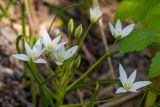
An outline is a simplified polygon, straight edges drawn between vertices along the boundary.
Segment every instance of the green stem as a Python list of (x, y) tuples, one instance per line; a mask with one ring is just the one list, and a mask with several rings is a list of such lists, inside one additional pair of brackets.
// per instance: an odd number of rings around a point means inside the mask
[(57, 99), (56, 106), (57, 107), (62, 107), (65, 93), (63, 87), (62, 88), (61, 84), (59, 84), (59, 89), (57, 91), (56, 96), (57, 94), (57, 98), (56, 101)]
[(56, 15), (54, 17), (49, 27), (48, 31), (49, 33), (57, 17), (60, 13), (66, 9), (74, 6), (78, 6), (80, 4), (70, 4), (72, 5), (68, 5), (58, 11)]
[(50, 65), (51, 61), (51, 53), (49, 51), (48, 55), (47, 64), (48, 62), (48, 67), (49, 75), (53, 74), (52, 73), (52, 70)]
[[(111, 101), (118, 99), (125, 95), (126, 94), (122, 94), (118, 96), (113, 98), (102, 100), (96, 101), (92, 104), (98, 104)], [(82, 105), (86, 105), (90, 102), (88, 100), (88, 102), (76, 104), (71, 104), (61, 106), (63, 107), (81, 107)]]
[(94, 80), (90, 82), (83, 82), (78, 84), (73, 87), (72, 88), (72, 89), (67, 91), (67, 93), (73, 90), (85, 87), (92, 86), (96, 86), (97, 83), (102, 84), (109, 84), (113, 83), (111, 84), (115, 83), (119, 83), (119, 80)]
[(79, 51), (79, 50), (84, 42), (85, 39), (89, 31), (93, 25), (95, 23), (90, 23), (90, 24), (87, 29), (83, 36), (82, 37), (82, 38), (79, 44), (77, 51)]
[(70, 89), (76, 85), (90, 74), (94, 68), (95, 69), (107, 56), (109, 56), (110, 53), (119, 39), (120, 38), (117, 38), (111, 47), (99, 60), (94, 64), (81, 76), (74, 82), (70, 85), (67, 87), (66, 91), (70, 90)]

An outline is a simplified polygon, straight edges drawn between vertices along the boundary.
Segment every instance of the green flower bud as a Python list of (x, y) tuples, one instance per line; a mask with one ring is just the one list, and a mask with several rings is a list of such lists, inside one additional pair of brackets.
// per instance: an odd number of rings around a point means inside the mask
[(73, 32), (74, 28), (74, 20), (72, 19), (71, 18), (68, 24), (68, 33), (70, 36)]
[(82, 24), (80, 24), (77, 28), (75, 32), (75, 37), (78, 39), (82, 33), (83, 29)]

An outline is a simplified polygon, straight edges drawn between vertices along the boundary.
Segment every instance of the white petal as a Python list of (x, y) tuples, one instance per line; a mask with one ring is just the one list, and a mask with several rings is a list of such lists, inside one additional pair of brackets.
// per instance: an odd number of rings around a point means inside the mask
[(52, 42), (54, 46), (56, 46), (60, 40), (61, 38), (61, 36), (57, 36)]
[(72, 55), (73, 57), (73, 55), (76, 51), (78, 47), (79, 46), (73, 46), (73, 47), (67, 50), (65, 54), (65, 60), (71, 57)]
[(48, 47), (48, 44), (52, 42), (50, 37), (47, 31), (43, 29), (42, 32), (41, 36), (42, 34), (42, 38), (43, 44), (46, 46), (44, 47)]
[(139, 81), (134, 83), (133, 82), (132, 89), (136, 89), (135, 90), (143, 87), (152, 83), (149, 81)]
[(115, 29), (117, 29), (120, 33), (122, 30), (122, 26), (120, 20), (118, 19), (116, 23)]
[(102, 15), (102, 13), (98, 5), (94, 8), (94, 12), (98, 15), (97, 16), (101, 17)]
[(34, 45), (33, 47), (33, 51), (41, 51), (42, 46), (42, 42), (41, 39), (38, 39)]
[(25, 48), (28, 56), (31, 52), (32, 52), (32, 50), (28, 43), (26, 41), (25, 43)]
[(58, 56), (61, 55), (61, 56), (65, 56), (65, 48), (66, 47), (62, 46), (60, 48), (52, 51), (53, 54), (56, 59), (58, 60)]
[(65, 56), (65, 48), (66, 47), (62, 46), (57, 50), (57, 55), (60, 55)]
[(47, 63), (44, 59), (40, 58), (34, 61), (36, 63)]
[(116, 92), (117, 93), (123, 93), (128, 91), (126, 90), (122, 87), (121, 87), (117, 89)]
[(67, 42), (63, 42), (59, 44), (54, 48), (57, 50), (61, 48), (63, 45), (63, 48), (66, 43), (67, 45)]
[(134, 25), (135, 24), (130, 24), (132, 25), (129, 25), (123, 29), (122, 33), (122, 37), (126, 37), (130, 32), (131, 34), (132, 29), (133, 31)]
[(109, 27), (112, 35), (114, 36), (114, 32), (115, 32), (113, 25), (109, 22)]
[(58, 61), (56, 61), (54, 62), (58, 65), (63, 65), (63, 63)]
[(12, 56), (20, 60), (25, 61), (29, 61), (29, 59), (27, 55), (23, 54), (16, 54), (12, 55)]
[(126, 83), (127, 81), (127, 75), (121, 64), (119, 64), (119, 68), (120, 76), (119, 78), (122, 84)]
[(129, 77), (128, 79), (128, 83), (133, 84), (133, 81), (134, 83), (136, 76), (136, 71), (137, 73), (136, 69)]
[(133, 88), (132, 88), (127, 91), (133, 92), (137, 92), (137, 90)]

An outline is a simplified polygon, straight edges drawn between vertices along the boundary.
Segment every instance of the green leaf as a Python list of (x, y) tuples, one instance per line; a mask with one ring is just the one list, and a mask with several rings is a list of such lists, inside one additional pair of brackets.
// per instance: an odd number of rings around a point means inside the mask
[(96, 86), (97, 83), (102, 84), (113, 84), (120, 83), (120, 81), (118, 80), (92, 80), (94, 81), (86, 82), (81, 82), (77, 84), (73, 87), (70, 88), (72, 89), (67, 90), (67, 93), (72, 91), (76, 89), (87, 87), (92, 86)]
[(154, 43), (160, 43), (160, 32), (155, 30), (142, 28), (135, 28), (131, 33), (131, 34), (124, 38), (122, 40), (120, 44), (120, 53), (126, 53), (136, 51), (141, 51), (145, 48), (149, 46)]
[(159, 68), (160, 64), (160, 52), (157, 52), (153, 59), (152, 58), (152, 63), (150, 64), (150, 68), (148, 76), (149, 78), (153, 78), (159, 76), (160, 76), (160, 66)]
[(160, 21), (159, 19), (160, 15), (160, 11), (159, 7), (160, 5), (160, 0), (123, 0), (120, 4), (117, 10), (115, 18), (115, 22), (117, 19), (121, 19), (122, 21), (126, 19), (130, 19), (130, 18), (134, 20), (135, 21), (140, 22), (147, 27), (152, 28), (159, 30), (160, 30)]

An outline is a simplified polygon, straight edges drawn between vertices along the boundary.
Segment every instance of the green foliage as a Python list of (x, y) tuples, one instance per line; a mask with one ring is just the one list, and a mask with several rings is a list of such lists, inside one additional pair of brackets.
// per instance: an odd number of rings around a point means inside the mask
[(119, 19), (124, 20), (130, 18), (137, 22), (140, 22), (147, 27), (156, 29), (160, 30), (160, 8), (159, 10), (160, 4), (160, 0), (123, 0), (120, 4), (118, 8), (116, 13), (116, 17), (115, 20)]
[(136, 51), (141, 51), (145, 48), (154, 43), (160, 43), (160, 32), (155, 30), (142, 28), (135, 28), (130, 35), (129, 35), (122, 40), (120, 46), (120, 52), (122, 53), (126, 53)]
[(149, 75), (148, 74), (149, 78), (153, 78), (159, 76), (160, 76), (160, 66), (159, 68), (160, 64), (160, 52), (157, 52), (153, 59), (152, 58), (152, 62), (150, 66)]

